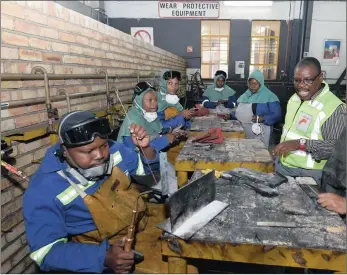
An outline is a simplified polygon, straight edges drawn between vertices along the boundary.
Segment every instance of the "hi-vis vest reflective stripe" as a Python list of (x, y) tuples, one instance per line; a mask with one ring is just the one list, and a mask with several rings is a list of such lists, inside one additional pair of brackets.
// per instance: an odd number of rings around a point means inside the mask
[[(70, 203), (79, 196), (75, 189), (70, 186), (62, 192), (57, 197), (62, 204), (66, 205)], [(117, 165), (122, 161), (122, 157), (119, 151), (117, 151), (112, 155), (113, 159), (113, 166)], [(138, 166), (136, 172), (137, 175), (145, 175), (145, 173), (144, 169), (140, 155), (138, 157)], [(89, 181), (87, 185), (77, 184), (79, 188), (83, 191), (92, 186), (97, 182), (95, 181)]]
[[(303, 138), (313, 140), (323, 140), (321, 132), (322, 125), (333, 113), (339, 105), (343, 104), (343, 102), (330, 92), (328, 84), (324, 82), (325, 86), (319, 95), (312, 101), (305, 101), (302, 103), (299, 97), (295, 94), (290, 98), (287, 107), (287, 112), (283, 132), (281, 138), (281, 142)], [(286, 157), (281, 157), (282, 164), (289, 167), (318, 170), (323, 170), (327, 160), (321, 160), (320, 162), (316, 162), (312, 157), (312, 155), (304, 151), (299, 150), (292, 152)]]
[(63, 242), (65, 243), (69, 240), (66, 238), (63, 238), (59, 239), (35, 251), (30, 254), (30, 258), (34, 261), (40, 266), (41, 263), (43, 259), (47, 254), (55, 243), (59, 242)]

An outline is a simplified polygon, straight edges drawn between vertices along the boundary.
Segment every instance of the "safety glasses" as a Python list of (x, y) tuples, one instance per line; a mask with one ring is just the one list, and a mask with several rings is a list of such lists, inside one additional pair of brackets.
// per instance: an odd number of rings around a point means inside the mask
[(95, 140), (96, 136), (98, 136), (104, 139), (108, 138), (108, 136), (112, 133), (112, 129), (109, 122), (108, 118), (98, 118), (96, 119), (90, 120), (76, 125), (65, 131), (65, 132), (61, 137), (64, 145), (68, 147), (76, 147), (86, 145), (91, 143)]

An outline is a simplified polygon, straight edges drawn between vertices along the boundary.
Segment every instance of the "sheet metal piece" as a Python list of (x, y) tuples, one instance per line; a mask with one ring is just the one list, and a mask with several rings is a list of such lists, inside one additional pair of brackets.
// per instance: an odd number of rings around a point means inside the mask
[(220, 177), (224, 179), (230, 180), (234, 180), (234, 184), (242, 184), (247, 186), (251, 188), (260, 194), (267, 197), (271, 197), (278, 196), (278, 191), (276, 188), (272, 188), (264, 184), (263, 185), (261, 181), (256, 181), (242, 174), (235, 172), (233, 172), (234, 170), (222, 173)]
[(279, 173), (273, 174), (266, 173), (257, 171), (252, 169), (244, 168), (237, 168), (227, 172), (228, 173), (232, 175), (243, 176), (241, 177), (246, 178), (254, 182), (263, 184), (268, 186), (272, 188), (274, 188), (286, 182), (288, 182), (288, 179), (284, 176)]
[(214, 200), (215, 196), (216, 189), (215, 184), (215, 176), (214, 171), (212, 171), (205, 175), (186, 185), (173, 194), (169, 199), (168, 205), (170, 213), (171, 227), (172, 231), (174, 231), (185, 221), (191, 216)]
[(276, 222), (262, 221), (258, 221), (257, 224), (257, 226), (266, 227), (282, 227), (293, 228), (298, 227), (295, 223), (291, 222)]
[(318, 185), (313, 185), (307, 184), (309, 185), (301, 184), (299, 185), (304, 192), (305, 192), (307, 196), (311, 198), (316, 199), (321, 192), (321, 190)]

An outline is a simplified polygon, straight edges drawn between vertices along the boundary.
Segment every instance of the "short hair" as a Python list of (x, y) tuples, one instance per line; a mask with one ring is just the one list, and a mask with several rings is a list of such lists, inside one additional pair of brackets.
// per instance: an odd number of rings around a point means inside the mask
[(296, 64), (295, 70), (300, 67), (305, 66), (309, 66), (313, 67), (318, 71), (316, 72), (321, 73), (321, 65), (319, 61), (316, 58), (312, 57), (306, 57), (302, 59)]

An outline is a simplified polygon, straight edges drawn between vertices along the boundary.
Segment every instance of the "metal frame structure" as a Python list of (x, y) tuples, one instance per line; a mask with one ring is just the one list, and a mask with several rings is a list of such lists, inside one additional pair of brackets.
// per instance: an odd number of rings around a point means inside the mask
[[(117, 98), (119, 98), (118, 92), (125, 91), (134, 88), (132, 87), (118, 89), (116, 85), (114, 85), (110, 88), (109, 83), (109, 79), (118, 80), (118, 81), (122, 78), (135, 78), (139, 82), (141, 78), (148, 79), (156, 79), (157, 75), (153, 72), (148, 75), (140, 75), (137, 71), (129, 75), (109, 75), (106, 69), (99, 69), (97, 74), (48, 74), (45, 68), (37, 66), (32, 69), (31, 74), (2, 74), (1, 81), (17, 81), (40, 80), (44, 80), (45, 93), (45, 97), (12, 101), (7, 103), (2, 103), (2, 108), (10, 108), (28, 105), (39, 104), (45, 103), (48, 116), (48, 121), (30, 126), (3, 132), (2, 135), (4, 140), (8, 143), (12, 141), (25, 141), (40, 137), (49, 134), (51, 139), (51, 143), (55, 144), (57, 140), (56, 130), (57, 126), (58, 114), (57, 109), (52, 107), (52, 102), (60, 101), (66, 99), (68, 111), (71, 111), (70, 99), (81, 97), (85, 97), (101, 95), (106, 95), (107, 104), (106, 109), (102, 108), (95, 111), (95, 114), (100, 117), (107, 116), (114, 127), (114, 117), (120, 110), (111, 94), (111, 93), (115, 93)], [(63, 87), (58, 90), (58, 96), (51, 96), (50, 92), (49, 83), (50, 80), (68, 80), (70, 79), (105, 79), (105, 85), (106, 89), (103, 91), (69, 94)], [(130, 102), (126, 102), (128, 108), (131, 104)]]

